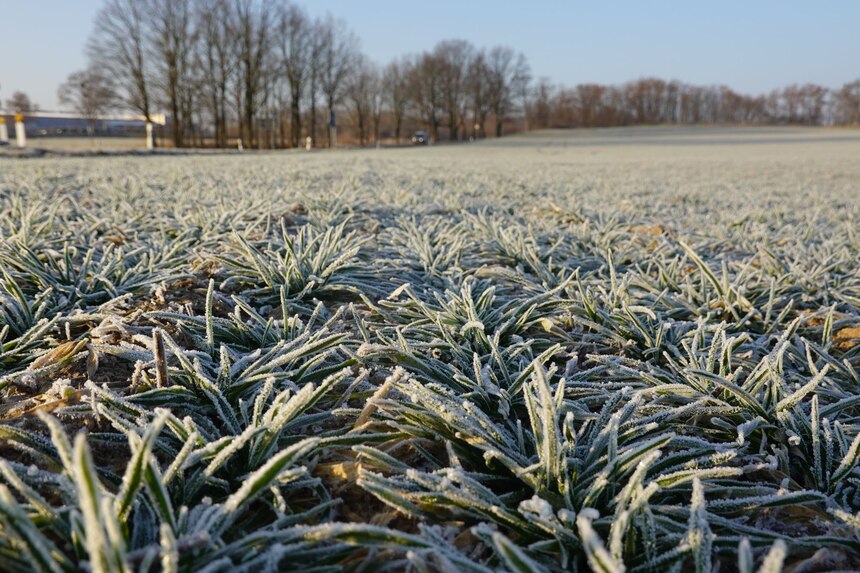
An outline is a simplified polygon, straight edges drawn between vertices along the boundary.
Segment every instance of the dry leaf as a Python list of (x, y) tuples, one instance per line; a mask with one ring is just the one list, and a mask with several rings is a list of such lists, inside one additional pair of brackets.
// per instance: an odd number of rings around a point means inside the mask
[(53, 365), (60, 365), (69, 360), (84, 348), (87, 344), (86, 340), (72, 341), (63, 343), (54, 349), (38, 358), (32, 363), (31, 368), (34, 370)]
[(848, 350), (860, 345), (860, 326), (854, 326), (850, 327), (847, 327), (840, 330), (834, 335), (834, 342), (837, 347), (844, 350)]

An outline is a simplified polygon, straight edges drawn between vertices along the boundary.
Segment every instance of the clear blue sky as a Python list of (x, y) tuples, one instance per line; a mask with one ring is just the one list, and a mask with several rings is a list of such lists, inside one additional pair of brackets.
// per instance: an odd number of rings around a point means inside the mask
[[(860, 77), (860, 0), (710, 0), (628, 0), (624, 1), (574, 0), (300, 0), (314, 14), (331, 13), (345, 19), (361, 39), (364, 52), (380, 63), (402, 54), (424, 51), (441, 39), (464, 38), (479, 46), (506, 44), (526, 53), (536, 77), (545, 76), (556, 82), (571, 85), (584, 82), (618, 83), (648, 75), (702, 84), (721, 83), (747, 93), (758, 93), (795, 82), (815, 82), (832, 88)], [(26, 91), (43, 109), (57, 109), (56, 89), (68, 74), (85, 66), (83, 48), (101, 0), (0, 0), (0, 98), (4, 101), (16, 90)]]

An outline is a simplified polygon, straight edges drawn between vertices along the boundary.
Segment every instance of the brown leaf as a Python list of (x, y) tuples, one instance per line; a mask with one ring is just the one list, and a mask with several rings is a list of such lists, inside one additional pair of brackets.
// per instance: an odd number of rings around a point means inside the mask
[(59, 365), (69, 360), (84, 348), (87, 343), (85, 339), (78, 341), (69, 341), (64, 343), (47, 353), (41, 356), (31, 364), (31, 368), (35, 370), (52, 365)]
[(666, 231), (662, 226), (658, 225), (639, 225), (630, 227), (630, 231), (634, 233), (655, 237), (664, 234)]
[(160, 388), (164, 388), (168, 386), (168, 372), (165, 352), (161, 329), (157, 328), (153, 330), (153, 352), (155, 364), (156, 376), (156, 385)]
[(86, 365), (87, 371), (87, 375), (90, 380), (94, 378), (99, 366), (99, 358), (98, 354), (91, 345), (87, 344), (88, 355)]
[(860, 345), (860, 326), (853, 326), (851, 327), (847, 327), (840, 330), (834, 335), (834, 342), (837, 347), (843, 350), (849, 350), (859, 345)]
[(358, 463), (350, 461), (317, 464), (315, 474), (323, 478), (328, 482), (335, 484), (340, 484), (344, 482), (354, 483), (357, 477), (358, 471)]

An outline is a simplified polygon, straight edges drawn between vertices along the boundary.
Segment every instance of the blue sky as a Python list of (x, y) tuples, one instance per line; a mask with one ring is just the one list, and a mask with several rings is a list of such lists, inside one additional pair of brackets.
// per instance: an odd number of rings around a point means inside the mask
[[(301, 3), (313, 14), (331, 13), (345, 19), (361, 39), (364, 52), (379, 63), (400, 55), (429, 49), (441, 39), (464, 38), (479, 46), (507, 44), (527, 54), (535, 76), (570, 85), (585, 82), (618, 83), (648, 75), (702, 84), (721, 83), (750, 94), (797, 82), (815, 82), (832, 88), (860, 77), (860, 2), (849, 0), (724, 0), (720, 1), (672, 0), (607, 1), (559, 0), (307, 0)], [(57, 109), (56, 89), (68, 74), (85, 66), (83, 49), (101, 0), (0, 0), (0, 98), (4, 101), (16, 90), (26, 91), (43, 109)]]

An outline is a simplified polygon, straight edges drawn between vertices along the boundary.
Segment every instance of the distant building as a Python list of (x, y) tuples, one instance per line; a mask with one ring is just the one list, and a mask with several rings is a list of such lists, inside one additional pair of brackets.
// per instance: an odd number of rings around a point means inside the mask
[[(92, 136), (144, 137), (146, 123), (143, 117), (131, 115), (110, 115), (92, 119), (74, 113), (56, 112), (39, 112), (24, 113), (24, 121), (27, 137)], [(0, 111), (0, 117), (4, 117), (9, 130), (9, 137), (14, 139), (15, 129), (15, 112)], [(163, 124), (163, 118), (159, 119), (156, 123)]]

